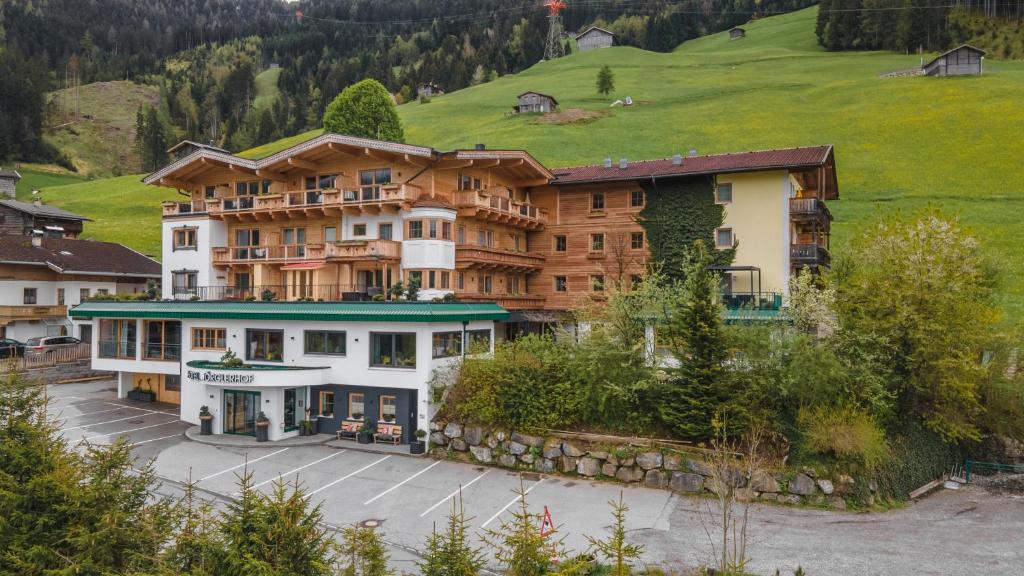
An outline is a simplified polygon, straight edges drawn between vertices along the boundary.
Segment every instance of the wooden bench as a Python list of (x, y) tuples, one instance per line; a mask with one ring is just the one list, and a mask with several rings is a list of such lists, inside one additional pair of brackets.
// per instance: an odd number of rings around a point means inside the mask
[(374, 443), (388, 443), (396, 445), (400, 444), (402, 439), (402, 426), (384, 422), (380, 422), (377, 426), (377, 431), (374, 435)]
[(338, 440), (346, 439), (349, 440), (357, 440), (357, 435), (362, 426), (362, 422), (356, 421), (343, 421), (337, 433)]

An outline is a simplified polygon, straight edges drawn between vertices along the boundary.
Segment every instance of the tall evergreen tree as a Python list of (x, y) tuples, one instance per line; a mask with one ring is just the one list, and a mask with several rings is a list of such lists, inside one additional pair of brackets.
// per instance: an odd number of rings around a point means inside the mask
[(597, 75), (596, 84), (598, 93), (606, 96), (610, 93), (614, 91), (615, 87), (614, 80), (614, 75), (609, 65), (605, 64), (600, 69)]
[(424, 576), (476, 576), (485, 564), (482, 552), (470, 544), (469, 519), (465, 516), (461, 493), (453, 501), (453, 508), (447, 519), (446, 529), (442, 532), (437, 532), (436, 527), (428, 539), (423, 562), (416, 563)]

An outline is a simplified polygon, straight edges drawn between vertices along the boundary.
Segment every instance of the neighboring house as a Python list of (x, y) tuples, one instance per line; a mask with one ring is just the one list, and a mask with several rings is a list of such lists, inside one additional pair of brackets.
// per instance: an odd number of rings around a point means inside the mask
[(209, 144), (203, 144), (185, 139), (166, 151), (173, 161), (179, 160), (199, 150), (208, 150), (223, 153), (230, 153), (226, 150)]
[(7, 197), (13, 199), (16, 195), (16, 186), (22, 176), (15, 170), (5, 170), (0, 166), (0, 198)]
[(607, 30), (594, 26), (592, 26), (576, 36), (577, 47), (580, 52), (588, 51), (593, 49), (610, 47), (615, 44), (615, 34)]
[[(509, 313), (493, 303), (325, 302), (308, 303), (91, 301), (72, 309), (72, 318), (92, 321), (99, 332), (93, 348), (93, 368), (119, 372), (119, 397), (136, 387), (156, 392), (158, 400), (180, 404), (181, 419), (197, 424), (200, 408), (207, 405), (213, 416), (213, 431), (218, 434), (255, 435), (255, 417), (262, 411), (270, 418), (269, 436), (272, 441), (296, 435), (307, 414), (318, 421), (319, 432), (332, 434), (344, 424), (359, 426), (367, 416), (375, 422), (390, 421), (401, 427), (400, 442), (409, 443), (417, 429), (429, 430), (432, 413), (430, 382), (434, 371), (459, 361), (465, 341), (474, 350), (493, 349), (495, 320), (505, 320)], [(217, 362), (230, 348), (247, 366), (228, 368)]]
[(96, 295), (134, 293), (144, 291), (149, 280), (159, 280), (161, 264), (119, 244), (84, 240), (16, 235), (0, 235), (0, 336), (24, 341), (32, 337), (52, 335), (72, 335), (88, 341), (92, 332), (89, 324), (74, 326), (68, 319), (68, 308)]
[(923, 66), (924, 75), (933, 76), (982, 75), (985, 51), (975, 47), (965, 44), (941, 54)]
[(429, 83), (422, 84), (417, 87), (417, 96), (421, 97), (426, 96), (428, 97), (444, 95), (444, 90), (439, 87), (436, 83), (431, 82)]
[(745, 37), (746, 32), (744, 28), (736, 26), (732, 28), (728, 31), (729, 33), (730, 40), (740, 39)]
[(43, 204), (39, 199), (35, 200), (31, 203), (10, 200), (0, 200), (0, 234), (10, 234), (27, 236), (32, 235), (34, 231), (49, 238), (76, 238), (81, 234), (84, 222), (90, 219), (64, 210)]
[(556, 111), (558, 103), (556, 99), (552, 96), (537, 92), (529, 91), (517, 96), (518, 101), (517, 105), (513, 107), (514, 113), (547, 113)]

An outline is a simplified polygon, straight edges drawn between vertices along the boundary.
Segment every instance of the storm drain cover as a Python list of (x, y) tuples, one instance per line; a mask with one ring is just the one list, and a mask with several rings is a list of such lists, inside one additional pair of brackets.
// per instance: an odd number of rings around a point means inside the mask
[(376, 528), (382, 525), (384, 521), (383, 519), (366, 519), (366, 520), (359, 522), (359, 526), (365, 528)]

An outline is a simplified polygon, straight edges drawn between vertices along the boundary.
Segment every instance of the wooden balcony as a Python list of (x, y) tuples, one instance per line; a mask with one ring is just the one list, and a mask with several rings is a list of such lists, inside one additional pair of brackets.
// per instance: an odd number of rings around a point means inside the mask
[(809, 197), (805, 198), (790, 198), (789, 203), (790, 218), (794, 220), (812, 220), (817, 219), (826, 223), (832, 221), (832, 216), (824, 201), (814, 197)]
[(61, 305), (11, 305), (9, 306), (0, 306), (0, 322), (8, 322), (22, 320), (39, 320), (46, 318), (67, 317), (67, 306)]
[(398, 211), (403, 204), (410, 203), (420, 195), (420, 187), (403, 184), (390, 184), (381, 186), (370, 186), (357, 189), (342, 189), (308, 190), (249, 196), (231, 196), (206, 200), (207, 209), (211, 217), (242, 222), (297, 219), (312, 217), (316, 218), (328, 216), (337, 217), (343, 214), (356, 215), (364, 213), (377, 214), (387, 210)]
[(518, 294), (490, 294), (463, 292), (460, 292), (455, 294), (458, 301), (469, 302), (493, 302), (509, 310), (526, 309), (536, 309), (543, 308), (546, 300), (543, 295)]
[(829, 251), (823, 246), (815, 244), (794, 244), (790, 246), (790, 259), (791, 267), (798, 269), (804, 266), (808, 266), (814, 268), (819, 266), (826, 268), (830, 267), (831, 259)]
[(215, 265), (221, 265), (266, 262), (271, 263), (281, 263), (311, 261), (322, 261), (397, 260), (401, 258), (401, 243), (396, 241), (380, 240), (369, 240), (365, 241), (350, 241), (320, 244), (260, 246), (241, 246), (213, 247), (212, 252), (212, 260)]
[(494, 248), (471, 245), (456, 245), (456, 269), (467, 269), (496, 270), (514, 272), (529, 272), (541, 269), (546, 261), (546, 257), (540, 254), (525, 252), (518, 252)]
[(546, 210), (530, 204), (511, 200), (506, 197), (480, 190), (464, 190), (455, 192), (455, 204), (459, 209), (460, 215), (481, 218), (490, 221), (507, 224), (532, 230), (541, 229), (547, 224), (548, 218)]
[(190, 202), (181, 202), (167, 201), (162, 203), (164, 217), (169, 217), (193, 214), (202, 214), (207, 211), (205, 200), (194, 200)]
[(397, 241), (383, 240), (355, 240), (330, 243), (326, 244), (325, 255), (328, 260), (337, 260), (341, 261), (382, 259), (389, 260), (401, 260), (401, 243)]

